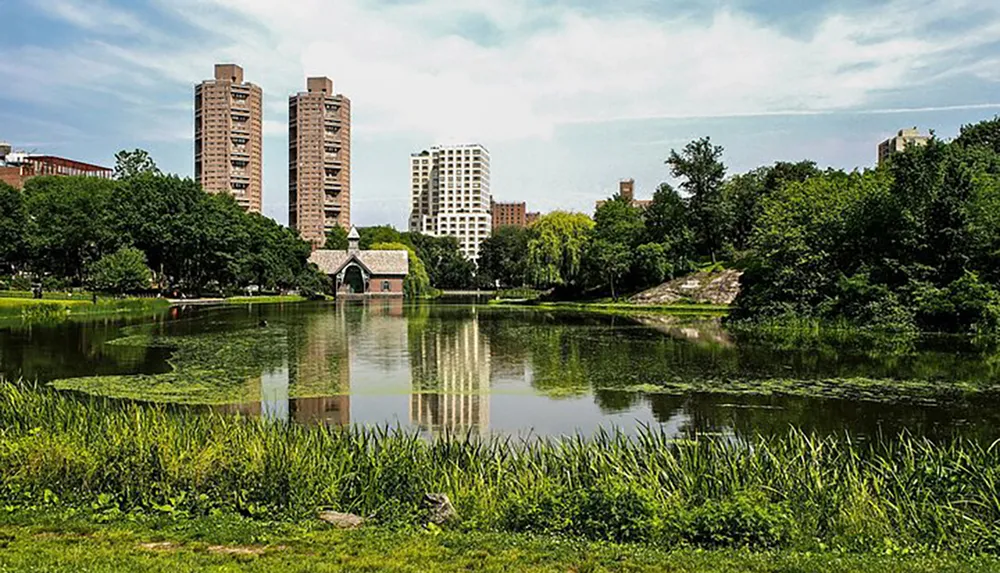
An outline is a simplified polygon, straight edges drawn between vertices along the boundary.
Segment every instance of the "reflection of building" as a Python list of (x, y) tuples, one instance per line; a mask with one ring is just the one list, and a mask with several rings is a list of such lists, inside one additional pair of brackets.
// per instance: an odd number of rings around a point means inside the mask
[(260, 213), (262, 206), (262, 91), (260, 87), (244, 81), (244, 71), (239, 65), (218, 63), (215, 67), (214, 79), (203, 82), (195, 87), (195, 179), (208, 193), (224, 193), (232, 195), (244, 210)]
[(289, 97), (289, 226), (316, 249), (324, 247), (327, 233), (336, 227), (350, 228), (350, 202), (351, 198), (350, 157), (351, 144), (350, 129), (350, 100), (343, 95), (334, 94), (332, 81), (325, 77), (307, 78), (307, 91)]
[(930, 136), (921, 135), (918, 129), (914, 128), (900, 130), (896, 136), (886, 140), (879, 144), (878, 149), (878, 163), (881, 164), (887, 160), (890, 156), (896, 153), (902, 152), (909, 146), (925, 146), (930, 139)]
[(490, 157), (488, 151), (481, 144), (451, 146), (436, 146), (411, 156), (411, 210), (409, 230), (433, 236), (453, 236), (457, 238), (462, 252), (467, 259), (474, 260), (478, 258), (480, 243), (491, 235)]
[[(633, 179), (626, 179), (619, 182), (619, 189), (618, 196), (629, 202), (631, 206), (643, 209), (647, 208), (653, 202), (650, 200), (639, 200), (634, 198), (635, 192), (635, 185)], [(597, 208), (601, 207), (607, 201), (599, 201), (595, 204)]]
[(490, 353), (489, 342), (485, 334), (480, 332), (478, 320), (473, 316), (470, 320), (453, 323), (443, 323), (440, 330), (425, 329), (410, 335), (410, 352), (413, 389), (410, 406), (410, 422), (426, 430), (434, 432), (446, 431), (450, 432), (483, 431), (489, 427)]
[(334, 279), (337, 295), (390, 296), (403, 296), (404, 280), (409, 271), (407, 251), (371, 250), (363, 250), (359, 248), (360, 237), (356, 229), (352, 228), (348, 238), (348, 251), (330, 250), (315, 250), (309, 260), (317, 265), (319, 269)]

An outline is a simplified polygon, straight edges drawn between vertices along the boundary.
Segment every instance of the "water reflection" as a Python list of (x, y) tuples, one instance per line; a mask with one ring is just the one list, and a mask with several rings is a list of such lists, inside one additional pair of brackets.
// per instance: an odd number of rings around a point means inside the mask
[[(716, 321), (691, 322), (668, 317), (632, 318), (565, 312), (497, 308), (484, 305), (411, 305), (398, 298), (380, 301), (308, 305), (260, 305), (179, 311), (175, 317), (142, 322), (102, 321), (54, 326), (0, 329), (0, 372), (45, 380), (58, 377), (167, 372), (169, 349), (108, 346), (126, 324), (144, 324), (163, 336), (198, 336), (214, 332), (253, 329), (265, 319), (285, 346), (245, 384), (254, 401), (217, 408), (221, 411), (307, 424), (342, 425), (397, 425), (432, 434), (490, 433), (552, 435), (593, 432), (611, 424), (630, 431), (648, 424), (674, 435), (784, 433), (791, 427), (827, 434), (844, 432), (860, 436), (908, 431), (936, 439), (956, 433), (994, 439), (1000, 432), (1000, 399), (980, 394), (972, 401), (958, 394), (936, 404), (874, 402), (863, 399), (703, 394), (683, 390), (683, 383), (712, 380), (719, 384), (782, 378), (804, 380), (857, 377), (996, 384), (1000, 379), (1000, 355), (978, 353), (962, 343), (923, 341), (910, 353), (881, 355), (845, 340), (770, 340), (729, 333)], [(638, 392), (634, 389), (681, 382), (676, 395)]]

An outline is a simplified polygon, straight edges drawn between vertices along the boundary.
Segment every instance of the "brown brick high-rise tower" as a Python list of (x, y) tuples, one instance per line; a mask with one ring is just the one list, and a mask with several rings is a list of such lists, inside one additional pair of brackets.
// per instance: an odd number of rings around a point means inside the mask
[(350, 99), (333, 92), (333, 82), (327, 77), (307, 78), (307, 91), (289, 97), (289, 226), (296, 231), (316, 249), (324, 246), (327, 232), (338, 226), (348, 230), (351, 226), (351, 181), (350, 174), (351, 128)]
[(217, 64), (215, 68), (215, 78), (201, 83), (195, 87), (195, 179), (209, 193), (230, 193), (245, 210), (260, 213), (262, 208), (262, 91), (260, 87), (244, 81), (243, 68), (234, 64)]

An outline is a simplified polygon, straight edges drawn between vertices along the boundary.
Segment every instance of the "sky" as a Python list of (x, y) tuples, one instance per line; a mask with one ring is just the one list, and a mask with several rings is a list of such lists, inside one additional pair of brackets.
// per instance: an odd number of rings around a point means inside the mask
[(491, 151), (492, 194), (497, 201), (527, 201), (529, 210), (593, 210), (594, 201), (613, 195), (620, 179), (635, 178), (638, 198), (647, 198), (661, 181), (673, 182), (663, 159), (692, 139), (707, 136), (723, 147), (730, 175), (776, 161), (813, 160), (821, 166), (851, 169), (874, 165), (877, 144), (900, 129), (915, 126), (951, 139), (962, 125), (1000, 115), (1000, 1), (985, 0), (0, 0), (0, 138), (20, 149), (112, 166), (116, 150), (147, 149), (165, 172), (193, 175), (193, 92), (195, 84), (212, 77), (214, 63), (237, 63), (264, 92), (264, 214), (287, 223), (287, 97), (305, 89), (306, 76), (328, 76), (352, 102), (352, 217), (356, 225), (391, 224), (404, 229), (409, 212), (409, 155), (436, 144), (481, 143)]

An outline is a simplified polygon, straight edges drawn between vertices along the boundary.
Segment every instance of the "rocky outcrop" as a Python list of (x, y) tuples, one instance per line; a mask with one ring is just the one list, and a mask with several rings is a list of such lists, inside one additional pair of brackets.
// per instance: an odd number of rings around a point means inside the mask
[(364, 524), (364, 518), (350, 513), (342, 513), (330, 511), (321, 511), (318, 515), (319, 519), (339, 529), (354, 529), (360, 527)]
[(448, 496), (441, 493), (429, 493), (424, 496), (423, 504), (428, 513), (428, 520), (437, 525), (442, 525), (453, 520), (457, 519), (458, 515)]
[(727, 305), (732, 304), (739, 293), (742, 271), (732, 270), (726, 270), (715, 272), (700, 272), (675, 279), (633, 296), (629, 301), (635, 304), (664, 305), (685, 302), (708, 304)]

